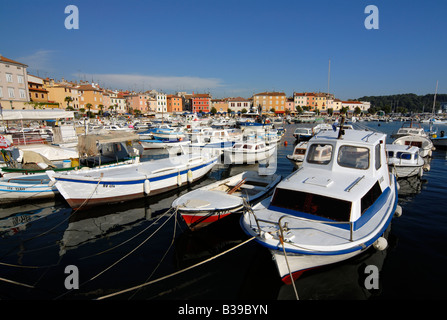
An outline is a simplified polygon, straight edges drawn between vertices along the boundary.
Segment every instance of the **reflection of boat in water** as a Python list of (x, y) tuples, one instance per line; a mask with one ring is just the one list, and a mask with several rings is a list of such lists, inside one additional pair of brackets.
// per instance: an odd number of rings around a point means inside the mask
[[(381, 293), (383, 286), (380, 275), (377, 279), (372, 280), (372, 277), (369, 277), (372, 273), (365, 268), (369, 266), (380, 272), (384, 264), (387, 254), (387, 249), (381, 251), (371, 248), (362, 254), (347, 261), (309, 271), (295, 281), (295, 286), (300, 300), (365, 300), (373, 298)], [(277, 300), (286, 300), (297, 299), (291, 285), (282, 285), (279, 291)], [(384, 234), (392, 248), (394, 241), (390, 234), (390, 226)]]
[(47, 201), (45, 202), (38, 202), (30, 204), (25, 204), (8, 207), (2, 207), (0, 210), (0, 236), (3, 237), (15, 235), (19, 232), (27, 229), (27, 225), (31, 223), (35, 223), (37, 220), (45, 218), (67, 208), (64, 206), (59, 206), (56, 201)]
[(398, 191), (399, 197), (406, 196), (413, 196), (421, 192), (422, 188), (422, 186), (428, 181), (425, 179), (421, 179), (421, 178), (417, 176), (413, 176), (411, 177), (399, 179), (397, 181), (399, 185), (399, 187)]

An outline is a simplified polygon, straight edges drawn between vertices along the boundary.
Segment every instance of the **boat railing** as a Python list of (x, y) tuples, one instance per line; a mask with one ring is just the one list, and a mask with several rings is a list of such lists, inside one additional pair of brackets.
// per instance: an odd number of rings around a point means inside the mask
[(350, 233), (350, 241), (353, 241), (354, 222), (350, 221), (345, 222), (343, 221), (327, 221), (311, 219), (289, 215), (284, 215), (279, 218), (277, 222), (257, 218), (257, 217), (253, 210), (249, 208), (248, 212), (252, 214), (255, 220), (257, 226), (258, 234), (260, 235), (261, 228), (260, 227), (259, 222), (267, 223), (277, 225), (281, 234), (281, 238), (284, 239), (283, 233), (288, 230), (288, 223), (286, 222), (282, 225), (282, 219), (289, 218), (298, 220), (308, 222), (323, 224), (337, 225), (348, 224)]

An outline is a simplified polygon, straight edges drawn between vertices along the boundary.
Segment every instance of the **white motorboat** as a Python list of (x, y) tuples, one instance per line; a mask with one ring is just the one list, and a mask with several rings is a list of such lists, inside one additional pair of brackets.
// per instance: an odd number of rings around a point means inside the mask
[(296, 167), (300, 166), (303, 163), (305, 155), (307, 149), (308, 141), (301, 141), (296, 145), (294, 149), (293, 154), (289, 155), (286, 155), (287, 159), (289, 159), (295, 166)]
[(419, 155), (419, 148), (414, 146), (406, 146), (394, 144), (387, 144), (386, 147), (388, 158), (388, 164), (390, 172), (394, 174), (398, 178), (405, 178), (413, 176), (417, 176), (422, 177), (424, 171), (428, 171), (430, 169), (429, 165), (425, 163), (424, 159)]
[(121, 134), (117, 136), (113, 135), (89, 135), (80, 137), (79, 146), (80, 151), (84, 156), (80, 159), (65, 160), (59, 167), (56, 163), (52, 162), (40, 154), (32, 151), (23, 151), (21, 162), (17, 162), (11, 155), (15, 150), (5, 150), (1, 153), (7, 165), (1, 168), (0, 173), (0, 203), (16, 203), (26, 201), (32, 201), (47, 198), (54, 198), (59, 192), (57, 188), (52, 184), (47, 174), (47, 170), (52, 170), (58, 173), (76, 170), (81, 170), (85, 175), (90, 167), (102, 168), (133, 163), (138, 162), (138, 157), (128, 146), (129, 139), (131, 139), (132, 135)]
[[(344, 135), (329, 131), (315, 135), (309, 142), (305, 161), (300, 168), (278, 184), (272, 197), (268, 198), (244, 213), (241, 219), (241, 227), (250, 236), (254, 236), (257, 242), (269, 250), (272, 254), (282, 280), (288, 284), (306, 270), (346, 260), (363, 252), (373, 245), (378, 248), (387, 241), (382, 237), (396, 211), (400, 212), (401, 208), (397, 205), (397, 185), (395, 176), (389, 173), (385, 147), (386, 135), (369, 131), (346, 130)], [(316, 151), (318, 148), (329, 149), (330, 157), (322, 160)]]
[(407, 121), (409, 122), (404, 122), (402, 126), (398, 130), (397, 132), (392, 134), (391, 137), (394, 138), (398, 138), (403, 136), (412, 135), (421, 136), (427, 138), (428, 136), (423, 127), (418, 123), (414, 121)]
[(425, 137), (421, 135), (405, 135), (396, 139), (391, 143), (393, 144), (407, 146), (414, 146), (418, 147), (420, 151), (420, 155), (424, 158), (427, 157), (431, 157), (434, 146), (432, 141), (427, 137)]
[(224, 164), (242, 164), (244, 163), (251, 164), (270, 158), (276, 151), (276, 144), (271, 144), (267, 145), (263, 140), (250, 140), (252, 141), (236, 142), (231, 149), (224, 150)]
[(181, 151), (181, 147), (188, 147), (191, 143), (191, 141), (187, 140), (178, 139), (172, 140), (163, 140), (153, 139), (151, 140), (140, 140), (140, 142), (144, 149), (168, 149), (173, 152)]
[(209, 154), (199, 155), (195, 154), (179, 155), (167, 158), (122, 165), (106, 168), (92, 169), (85, 172), (81, 170), (62, 173), (57, 173), (53, 171), (47, 171), (48, 175), (61, 194), (73, 209), (83, 209), (98, 205), (121, 202), (159, 194), (193, 182), (201, 178), (210, 171), (217, 162), (217, 157)]
[(293, 134), (296, 140), (308, 140), (312, 137), (314, 133), (312, 128), (301, 127), (297, 127), (299, 128), (296, 128)]
[(246, 171), (223, 180), (221, 180), (190, 192), (180, 197), (173, 201), (172, 207), (177, 208), (187, 225), (193, 230), (198, 229), (223, 218), (230, 214), (241, 210), (244, 205), (244, 199), (248, 204), (253, 204), (269, 194), (273, 189), (281, 180), (281, 176), (276, 174), (270, 175), (261, 175), (253, 171)]

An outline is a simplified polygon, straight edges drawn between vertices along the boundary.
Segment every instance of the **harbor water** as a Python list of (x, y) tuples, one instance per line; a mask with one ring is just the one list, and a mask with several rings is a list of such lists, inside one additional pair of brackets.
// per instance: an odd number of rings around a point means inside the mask
[[(399, 203), (403, 210), (402, 216), (394, 218), (387, 232), (389, 246), (382, 252), (371, 248), (361, 255), (347, 261), (305, 272), (295, 283), (298, 297), (291, 286), (281, 282), (270, 253), (245, 235), (239, 224), (240, 214), (236, 213), (196, 232), (190, 232), (180, 215), (170, 208), (172, 201), (188, 191), (246, 170), (255, 170), (267, 164), (232, 165), (219, 164), (204, 178), (190, 186), (154, 197), (74, 212), (61, 197), (47, 202), (28, 203), (0, 208), (0, 300), (89, 300), (94, 299), (113, 300), (233, 300), (258, 299), (264, 301), (291, 300), (318, 300), (351, 299), (355, 300), (446, 299), (447, 237), (447, 150), (435, 150), (430, 161), (431, 169), (420, 178), (399, 180)], [(268, 164), (284, 177), (293, 172), (294, 166), (285, 156), (292, 153), (295, 140), (292, 135), (296, 126), (310, 126), (310, 124), (288, 124), (286, 133), (279, 143), (276, 156)], [(389, 135), (401, 127), (402, 122), (361, 122), (357, 124)], [(365, 270), (371, 264), (379, 270), (378, 285), (373, 288), (365, 284), (369, 274)], [(142, 156), (142, 162), (156, 156), (148, 149)], [(447, 129), (447, 125), (439, 125), (438, 131)]]

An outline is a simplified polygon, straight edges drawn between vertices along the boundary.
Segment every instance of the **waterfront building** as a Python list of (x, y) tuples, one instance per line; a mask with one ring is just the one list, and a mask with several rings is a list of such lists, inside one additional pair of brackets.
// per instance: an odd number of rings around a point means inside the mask
[(29, 94), (27, 74), (27, 65), (5, 57), (0, 54), (0, 102), (3, 109), (33, 109), (29, 103)]
[(29, 103), (32, 107), (37, 108), (56, 108), (60, 106), (56, 103), (49, 103), (48, 95), (48, 91), (44, 87), (44, 79), (30, 74), (27, 75), (28, 82), (28, 86), (30, 102)]
[(224, 113), (228, 112), (229, 103), (230, 102), (225, 99), (212, 99), (211, 102), (211, 109), (214, 107), (216, 109), (217, 113)]
[(182, 97), (175, 95), (167, 95), (167, 112), (170, 113), (179, 113), (183, 111), (183, 104)]
[(208, 112), (210, 111), (211, 103), (211, 98), (210, 94), (194, 94), (194, 91), (193, 94), (191, 98), (192, 103), (191, 104), (192, 108), (192, 112), (199, 112), (197, 113), (204, 112)]
[(127, 112), (126, 105), (126, 99), (123, 95), (118, 93), (116, 96), (113, 96), (110, 98), (111, 102), (111, 106), (114, 108), (110, 110), (115, 114), (123, 114)]
[(247, 99), (240, 97), (237, 97), (233, 98), (228, 98), (228, 107), (231, 111), (236, 113), (240, 112), (244, 109), (248, 112), (251, 110), (252, 106), (252, 101), (251, 99)]
[(167, 111), (167, 95), (163, 93), (156, 93), (156, 95), (155, 96), (157, 105), (156, 106), (156, 112), (159, 113), (166, 113)]
[(93, 113), (99, 113), (100, 110), (105, 111), (104, 109), (103, 92), (101, 88), (99, 88), (98, 84), (94, 83), (87, 83), (83, 82), (81, 85), (77, 86), (80, 98), (79, 104), (79, 108), (82, 108)]
[(300, 93), (294, 92), (294, 107), (295, 111), (297, 106), (298, 106), (302, 108), (308, 106), (307, 99), (307, 93)]
[(342, 101), (342, 108), (347, 108), (349, 112), (354, 112), (357, 107), (359, 108), (361, 112), (367, 112), (370, 107), (370, 102), (354, 101)]
[(285, 109), (286, 95), (284, 92), (264, 92), (253, 95), (253, 107), (257, 108), (261, 106), (263, 112), (270, 112), (273, 108), (276, 113), (284, 113)]
[(80, 102), (79, 92), (76, 86), (78, 85), (68, 82), (63, 79), (57, 83), (54, 79), (45, 78), (43, 87), (48, 91), (48, 100), (59, 105), (59, 108), (64, 109), (71, 107), (75, 110), (79, 110), (80, 106), (79, 102)]

